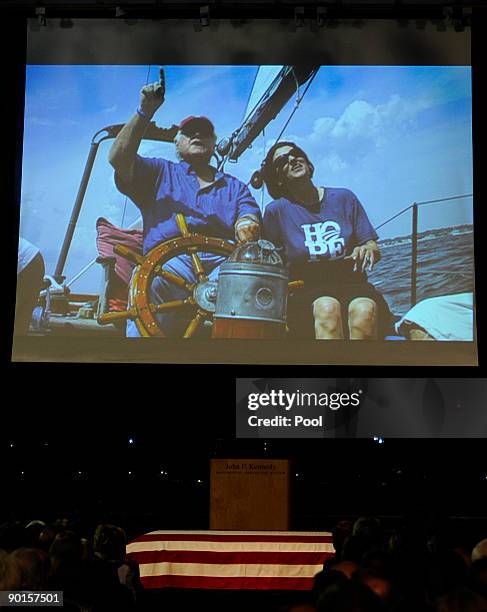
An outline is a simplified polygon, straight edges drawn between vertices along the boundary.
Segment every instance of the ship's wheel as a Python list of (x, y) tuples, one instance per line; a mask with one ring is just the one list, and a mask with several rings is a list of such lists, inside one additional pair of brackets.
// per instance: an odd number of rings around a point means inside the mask
[[(183, 334), (183, 338), (191, 338), (203, 322), (212, 320), (216, 302), (217, 286), (216, 282), (210, 281), (205, 273), (198, 252), (207, 252), (228, 257), (235, 249), (237, 245), (223, 239), (190, 233), (183, 214), (176, 214), (176, 220), (182, 235), (166, 241), (156, 246), (144, 257), (119, 244), (113, 249), (120, 255), (135, 263), (137, 267), (129, 289), (130, 295), (129, 310), (121, 312), (109, 312), (98, 316), (98, 322), (102, 325), (130, 319), (134, 320), (142, 337), (166, 337), (156, 317), (158, 313), (180, 310), (187, 313), (189, 322)], [(157, 305), (150, 302), (149, 291), (153, 280), (158, 275), (173, 284), (188, 291), (188, 297), (170, 301)], [(185, 253), (190, 255), (197, 282), (189, 284), (183, 277), (163, 269), (164, 264), (171, 259)]]

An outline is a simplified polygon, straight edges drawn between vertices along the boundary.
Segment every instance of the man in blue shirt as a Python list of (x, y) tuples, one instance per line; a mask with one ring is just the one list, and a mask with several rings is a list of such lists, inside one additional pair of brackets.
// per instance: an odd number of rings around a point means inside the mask
[[(258, 239), (260, 234), (260, 210), (246, 185), (234, 177), (216, 170), (210, 163), (216, 141), (213, 124), (205, 117), (189, 116), (181, 122), (175, 141), (177, 155), (180, 161), (176, 163), (160, 158), (144, 158), (137, 154), (140, 143), (153, 115), (163, 103), (165, 94), (164, 74), (161, 68), (159, 81), (141, 88), (140, 105), (137, 111), (119, 133), (110, 152), (109, 161), (115, 169), (115, 180), (120, 191), (131, 198), (141, 211), (143, 220), (143, 249), (145, 254), (158, 244), (180, 234), (176, 221), (176, 213), (183, 213), (189, 229), (198, 233), (241, 242)], [(186, 297), (187, 292), (162, 278), (156, 276), (151, 287), (151, 301), (156, 304)], [(165, 264), (165, 269), (180, 276), (190, 283), (197, 282), (189, 254), (174, 258)], [(210, 280), (215, 280), (224, 257), (206, 253), (199, 253), (204, 269)], [(173, 314), (158, 314), (158, 318), (165, 335), (178, 335), (179, 331)], [(129, 322), (126, 335), (139, 336), (138, 332), (133, 322)]]

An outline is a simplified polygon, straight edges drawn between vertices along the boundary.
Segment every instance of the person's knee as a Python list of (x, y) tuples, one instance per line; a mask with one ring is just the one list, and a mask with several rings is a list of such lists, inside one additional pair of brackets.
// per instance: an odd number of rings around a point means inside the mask
[(313, 315), (316, 321), (321, 323), (332, 322), (338, 322), (341, 316), (341, 307), (339, 301), (334, 298), (328, 297), (319, 297), (313, 304)]
[(367, 298), (355, 298), (349, 305), (349, 317), (351, 320), (366, 323), (374, 323), (377, 316), (377, 306), (373, 299)]
[(337, 299), (329, 297), (320, 297), (313, 304), (313, 313), (315, 324), (315, 333), (317, 338), (342, 338), (342, 332), (341, 305)]
[(377, 305), (371, 298), (355, 298), (349, 305), (349, 330), (351, 339), (376, 339), (377, 335)]

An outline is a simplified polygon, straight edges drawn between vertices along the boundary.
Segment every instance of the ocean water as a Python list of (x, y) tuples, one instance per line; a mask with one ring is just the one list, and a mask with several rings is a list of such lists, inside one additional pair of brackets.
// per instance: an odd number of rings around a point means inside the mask
[[(474, 291), (474, 249), (472, 228), (449, 228), (439, 235), (425, 233), (418, 238), (417, 290), (417, 302), (431, 297)], [(382, 258), (377, 266), (369, 276), (369, 280), (385, 297), (393, 313), (399, 315), (405, 314), (410, 309), (411, 277), (411, 242), (409, 238), (403, 238), (384, 244), (380, 243)]]

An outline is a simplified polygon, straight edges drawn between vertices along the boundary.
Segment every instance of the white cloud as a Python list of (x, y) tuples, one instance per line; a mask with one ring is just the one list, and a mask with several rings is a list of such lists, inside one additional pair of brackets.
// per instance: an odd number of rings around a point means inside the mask
[(371, 145), (380, 146), (394, 133), (410, 128), (414, 123), (415, 119), (420, 112), (431, 105), (427, 99), (407, 100), (394, 93), (385, 104), (373, 105), (365, 100), (355, 100), (349, 104), (338, 118), (325, 116), (315, 120), (309, 139), (313, 144), (321, 142), (325, 139), (331, 139), (335, 143), (350, 143), (356, 140), (368, 140)]
[(320, 167), (333, 173), (337, 173), (349, 168), (349, 164), (345, 161), (337, 154), (330, 154), (321, 160)]

